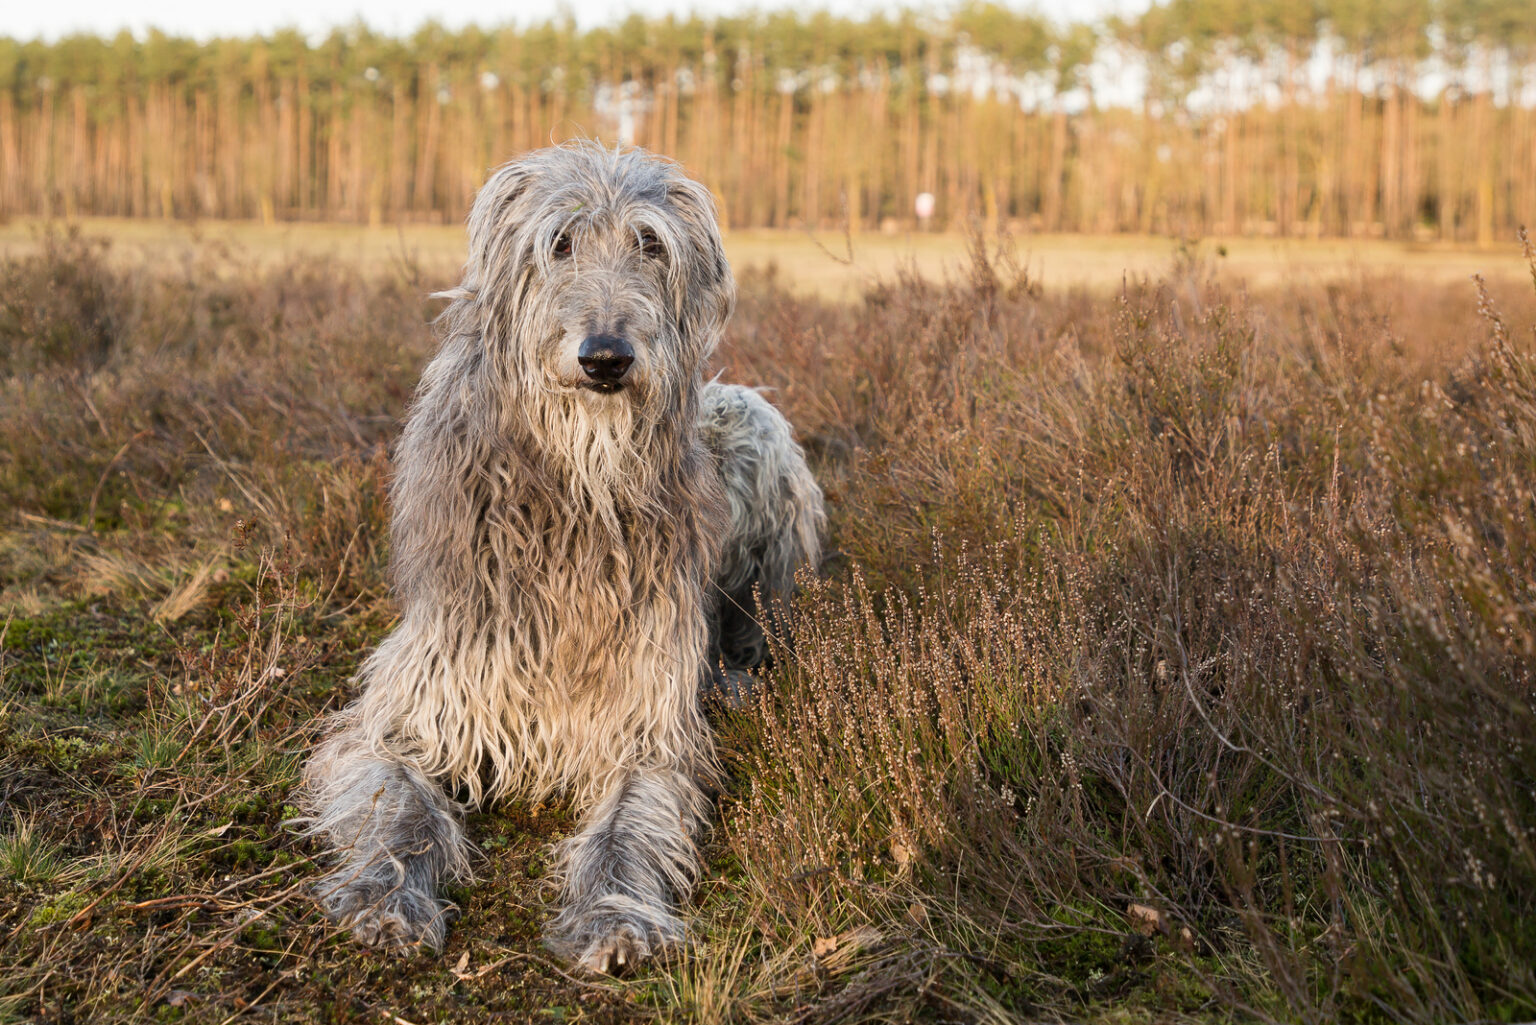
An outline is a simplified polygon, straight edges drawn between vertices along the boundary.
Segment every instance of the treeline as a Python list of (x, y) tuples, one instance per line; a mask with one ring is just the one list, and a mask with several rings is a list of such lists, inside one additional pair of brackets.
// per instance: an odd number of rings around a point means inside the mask
[(853, 20), (821, 14), (630, 20), (591, 31), (556, 22), (525, 28), (447, 30), (430, 24), (405, 40), (347, 27), (313, 42), (294, 32), (202, 43), (169, 36), (70, 37), (51, 44), (0, 39), (0, 215), (41, 214), (347, 220), (373, 223), (460, 218), (488, 168), (523, 150), (581, 134), (671, 153), (715, 189), (733, 226), (910, 226), (916, 194), (934, 193), (939, 227), (984, 220), (1028, 230), (1384, 235), (1486, 240), (1536, 217), (1536, 12), (1528, 0), (1171, 0), (1133, 18), (1065, 26), (993, 5), (968, 5), (939, 20), (916, 13)]

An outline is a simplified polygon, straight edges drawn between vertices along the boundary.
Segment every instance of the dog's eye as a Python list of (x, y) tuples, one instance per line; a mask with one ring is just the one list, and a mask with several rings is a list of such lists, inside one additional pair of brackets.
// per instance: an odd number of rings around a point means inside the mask
[(557, 258), (566, 258), (572, 255), (573, 247), (573, 243), (569, 232), (562, 232), (555, 240), (552, 249), (553, 255)]
[(640, 250), (644, 256), (654, 259), (664, 258), (666, 254), (665, 248), (657, 235), (649, 229), (645, 229), (640, 232), (638, 241)]

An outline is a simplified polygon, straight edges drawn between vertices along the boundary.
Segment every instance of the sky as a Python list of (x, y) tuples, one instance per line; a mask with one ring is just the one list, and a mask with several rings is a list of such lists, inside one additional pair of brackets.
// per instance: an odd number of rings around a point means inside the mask
[[(431, 18), (455, 28), (470, 23), (485, 25), (539, 22), (568, 10), (583, 28), (618, 21), (630, 14), (722, 14), (748, 9), (828, 9), (841, 14), (858, 15), (895, 7), (923, 7), (921, 0), (892, 3), (887, 0), (816, 0), (798, 3), (771, 0), (569, 0), (542, 3), (525, 0), (369, 0), (270, 0), (254, 3), (235, 0), (51, 0), (0, 0), (0, 37), (54, 39), (77, 31), (111, 36), (124, 27), (140, 35), (150, 28), (201, 39), (224, 35), (248, 35), (293, 26), (308, 35), (323, 36), (329, 29), (361, 19), (375, 30), (397, 35), (407, 34)], [(1034, 10), (1061, 21), (1091, 19), (1114, 13), (1127, 13), (1146, 8), (1148, 0), (1012, 0), (1014, 6)]]

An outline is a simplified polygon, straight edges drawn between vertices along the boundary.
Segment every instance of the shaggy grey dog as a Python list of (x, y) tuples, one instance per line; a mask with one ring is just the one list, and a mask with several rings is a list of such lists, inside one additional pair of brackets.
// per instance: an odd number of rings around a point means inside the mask
[(304, 770), (309, 829), (335, 852), (320, 893), (327, 913), (362, 941), (441, 946), (448, 906), (436, 893), (441, 880), (468, 872), (459, 797), (473, 804), (514, 792), (536, 800), (563, 792), (585, 815), (580, 831), (557, 848), (562, 904), (547, 933), (551, 947), (592, 970), (616, 970), (683, 938), (679, 908), (701, 868), (695, 838), (707, 815), (714, 747), (700, 704), (700, 686), (762, 659), (765, 641), (753, 605), (787, 597), (797, 566), (816, 564), (824, 516), (820, 492), (783, 417), (755, 391), (702, 381), (702, 371), (734, 307), (735, 289), (709, 192), (660, 158), (580, 143), (535, 152), (499, 169), (478, 194), (468, 221), (469, 252), (462, 283), (447, 294), (442, 346), (425, 370), (398, 451), (392, 493), (392, 576), (401, 622), (359, 668), (360, 697), (335, 718)]

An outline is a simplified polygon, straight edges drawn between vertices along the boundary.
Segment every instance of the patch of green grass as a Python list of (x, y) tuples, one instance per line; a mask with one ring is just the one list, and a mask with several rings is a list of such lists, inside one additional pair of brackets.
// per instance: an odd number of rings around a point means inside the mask
[(49, 683), (42, 697), (44, 705), (71, 711), (77, 714), (94, 714), (118, 700), (122, 687), (118, 674), (102, 668), (93, 666), (70, 678), (62, 675)]
[(186, 752), (190, 738), (181, 722), (156, 718), (144, 724), (131, 735), (125, 747), (129, 753), (132, 766), (138, 769), (161, 769), (174, 768)]
[(66, 860), (63, 854), (63, 845), (47, 838), (35, 817), (23, 818), (19, 815), (12, 818), (9, 830), (0, 834), (0, 875), (19, 883), (50, 883), (66, 871)]

